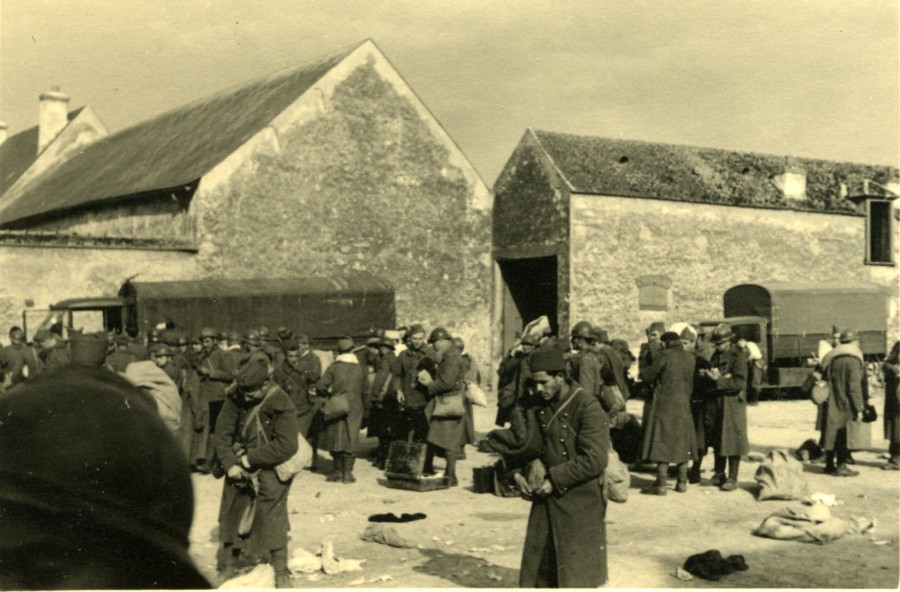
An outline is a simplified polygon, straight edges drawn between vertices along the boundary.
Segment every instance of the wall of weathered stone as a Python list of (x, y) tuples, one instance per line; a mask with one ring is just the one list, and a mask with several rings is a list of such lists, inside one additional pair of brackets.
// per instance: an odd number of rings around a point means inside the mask
[[(573, 195), (571, 223), (571, 320), (588, 319), (608, 329), (612, 337), (625, 338), (633, 349), (644, 339), (643, 330), (653, 320), (693, 322), (711, 318), (722, 318), (722, 293), (733, 285), (750, 282), (846, 282), (856, 280), (878, 283), (890, 288), (892, 295), (888, 329), (891, 342), (898, 338), (900, 286), (896, 267), (864, 266), (865, 218), (851, 216), (709, 205), (609, 196)], [(670, 310), (663, 312), (638, 310), (638, 277), (651, 274), (667, 275), (672, 281)]]
[[(115, 296), (126, 279), (133, 276), (145, 281), (179, 280), (196, 277), (196, 254), (175, 251), (99, 248), (0, 246), (0, 317), (0, 341), (8, 344), (7, 333), (10, 326), (22, 324), (23, 309), (45, 309), (55, 302), (69, 298)], [(34, 302), (31, 307), (26, 306), (26, 299)]]
[(326, 80), (288, 110), (293, 116), (280, 119), (250, 142), (250, 147), (202, 180), (190, 208), (196, 212), (199, 246), (198, 266), (201, 275), (233, 278), (267, 276), (282, 277), (363, 271), (388, 277), (396, 288), (398, 323), (423, 322), (429, 329), (440, 324), (466, 340), (472, 353), (484, 361), (488, 357), (491, 272), (489, 211), (475, 208), (479, 199), (467, 173), (458, 166), (458, 156), (429, 128), (409, 96), (382, 75), (376, 62), (367, 59), (329, 87)]

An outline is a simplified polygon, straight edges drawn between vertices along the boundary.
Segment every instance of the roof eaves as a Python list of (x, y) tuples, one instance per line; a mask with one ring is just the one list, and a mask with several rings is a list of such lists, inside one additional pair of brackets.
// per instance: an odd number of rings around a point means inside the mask
[(552, 156), (543, 144), (533, 128), (529, 128), (529, 131), (532, 137), (537, 143), (543, 153), (553, 166), (560, 178), (564, 181), (571, 192), (576, 192), (576, 189), (554, 160)]

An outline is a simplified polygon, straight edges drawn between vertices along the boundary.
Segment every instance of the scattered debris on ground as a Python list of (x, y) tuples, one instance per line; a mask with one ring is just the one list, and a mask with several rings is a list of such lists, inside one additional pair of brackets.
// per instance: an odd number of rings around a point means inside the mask
[(363, 541), (378, 543), (400, 548), (414, 548), (416, 545), (403, 537), (392, 527), (381, 525), (383, 524), (370, 524), (360, 536)]

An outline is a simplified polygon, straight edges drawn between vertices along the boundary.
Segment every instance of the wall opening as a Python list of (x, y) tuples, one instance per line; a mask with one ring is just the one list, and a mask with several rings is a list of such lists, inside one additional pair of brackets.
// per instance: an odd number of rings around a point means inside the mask
[(543, 315), (547, 315), (553, 332), (558, 332), (558, 262), (556, 256), (498, 260), (503, 282), (502, 329), (503, 352), (508, 351), (519, 337), (525, 324)]
[(660, 275), (646, 275), (636, 278), (636, 282), (638, 289), (638, 308), (642, 311), (667, 311), (670, 307), (670, 289), (672, 286), (672, 281), (668, 276)]
[(866, 264), (894, 264), (893, 255), (893, 238), (892, 211), (891, 202), (887, 200), (878, 200), (868, 199), (866, 203)]

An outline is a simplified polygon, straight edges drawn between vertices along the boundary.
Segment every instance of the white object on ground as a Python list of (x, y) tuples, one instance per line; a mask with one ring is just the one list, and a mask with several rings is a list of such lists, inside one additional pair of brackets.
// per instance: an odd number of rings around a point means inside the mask
[(823, 503), (827, 506), (832, 507), (838, 505), (836, 498), (834, 494), (829, 494), (820, 492), (816, 492), (809, 496), (810, 504), (817, 502)]
[(361, 571), (364, 560), (346, 559), (342, 559), (335, 557), (332, 541), (327, 541), (322, 544), (321, 556), (322, 564), (322, 568), (325, 573), (330, 575), (340, 573), (352, 571)]
[(275, 575), (274, 568), (269, 564), (260, 564), (255, 567), (249, 572), (228, 580), (220, 585), (218, 589), (271, 589), (275, 587)]
[(681, 567), (677, 567), (671, 574), (673, 576), (683, 581), (690, 581), (694, 579), (692, 575)]
[(322, 562), (320, 558), (314, 554), (302, 548), (295, 548), (288, 562), (288, 569), (295, 575), (301, 573), (313, 573), (322, 570)]

